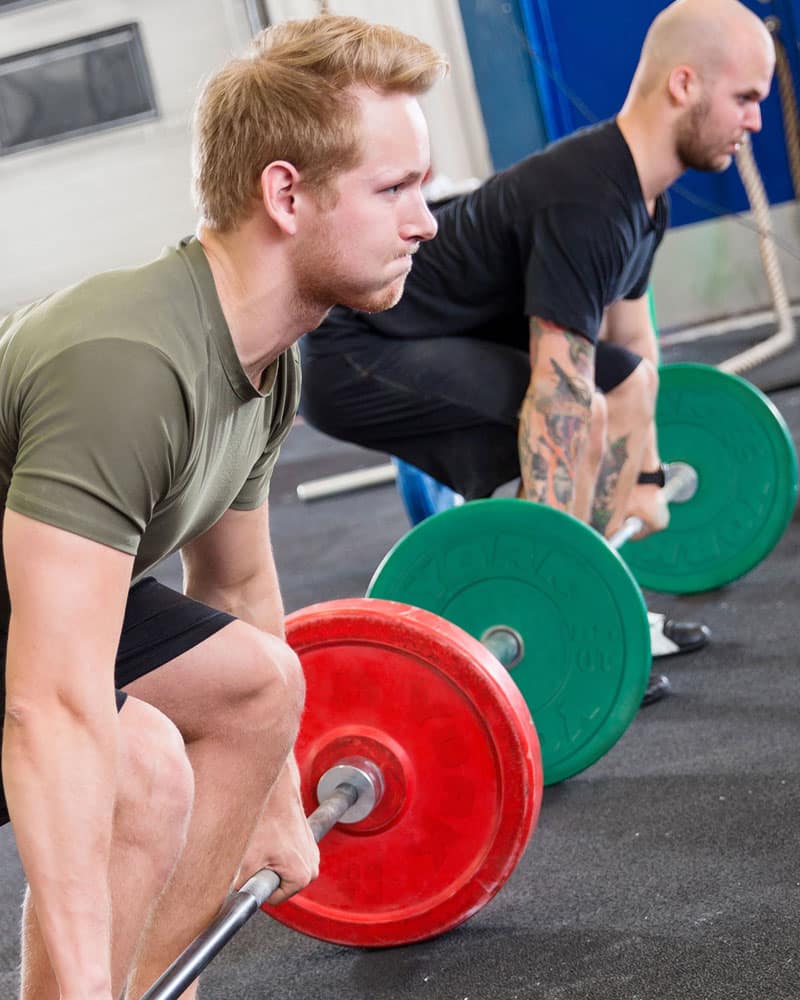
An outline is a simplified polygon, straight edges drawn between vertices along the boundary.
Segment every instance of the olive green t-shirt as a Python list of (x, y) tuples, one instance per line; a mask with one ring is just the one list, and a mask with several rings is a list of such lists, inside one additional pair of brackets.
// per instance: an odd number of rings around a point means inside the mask
[[(227, 509), (253, 510), (265, 500), (279, 447), (291, 427), (298, 403), (300, 376), (296, 347), (282, 354), (265, 373), (260, 391), (253, 387), (238, 360), (201, 244), (190, 238), (143, 267), (106, 272), (20, 310), (0, 322), (0, 497), (4, 507), (135, 556), (134, 580), (214, 524)], [(8, 596), (4, 571), (0, 585), (0, 626), (8, 617)]]

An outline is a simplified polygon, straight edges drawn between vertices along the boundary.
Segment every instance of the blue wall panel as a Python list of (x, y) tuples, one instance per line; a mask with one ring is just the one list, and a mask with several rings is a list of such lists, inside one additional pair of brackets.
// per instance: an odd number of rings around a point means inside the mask
[(459, 0), (462, 17), (494, 168), (500, 171), (534, 150), (542, 148), (548, 140), (544, 124), (534, 72), (530, 58), (530, 48), (518, 0), (500, 3), (496, 0)]

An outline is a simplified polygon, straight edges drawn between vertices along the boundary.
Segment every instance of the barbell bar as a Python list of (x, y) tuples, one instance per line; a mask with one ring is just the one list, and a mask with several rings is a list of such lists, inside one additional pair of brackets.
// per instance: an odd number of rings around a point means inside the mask
[[(525, 643), (523, 637), (516, 629), (500, 624), (496, 624), (487, 629), (479, 638), (481, 642), (498, 660), (509, 671), (514, 669), (522, 660), (525, 654)], [(696, 490), (698, 479), (695, 470), (683, 463), (676, 463), (666, 467), (666, 484), (660, 491), (661, 501), (665, 504), (686, 502), (692, 498)], [(629, 517), (617, 532), (607, 540), (612, 549), (617, 550), (644, 527), (643, 521), (637, 517)]]
[[(512, 671), (525, 658), (525, 639), (517, 629), (508, 625), (496, 623), (486, 628), (477, 638), (507, 670)], [(697, 488), (698, 479), (696, 471), (684, 463), (676, 463), (666, 467), (666, 484), (660, 491), (660, 499), (665, 504), (686, 502), (692, 498)], [(613, 550), (618, 550), (626, 541), (642, 530), (643, 522), (637, 517), (629, 517), (616, 533), (606, 541)], [(370, 585), (368, 596), (385, 595), (385, 578), (387, 560), (390, 572), (393, 567), (394, 548), (381, 565)]]
[[(479, 636), (480, 641), (508, 671), (512, 671), (525, 657), (525, 642), (523, 636), (514, 628), (501, 624), (494, 624)], [(682, 463), (676, 463), (666, 467), (666, 484), (660, 491), (661, 500), (664, 504), (686, 502), (691, 499), (697, 488), (697, 474), (691, 467)], [(606, 541), (612, 549), (617, 550), (644, 527), (643, 521), (637, 517), (631, 517), (626, 520), (621, 528)]]
[[(249, 878), (240, 889), (228, 896), (215, 919), (197, 936), (149, 989), (140, 1000), (176, 1000), (197, 978), (222, 949), (280, 886), (280, 877), (270, 869), (262, 869)], [(337, 822), (348, 822), (347, 815), (360, 801), (364, 790), (371, 790), (373, 803), (363, 815), (367, 815), (379, 798), (379, 791), (372, 770), (348, 761), (336, 766), (324, 778), (327, 784), (336, 770), (345, 769), (349, 771), (346, 781), (337, 776), (333, 790), (321, 799), (320, 804), (307, 819), (317, 844)]]
[[(673, 503), (685, 503), (691, 500), (696, 494), (699, 481), (697, 471), (690, 465), (680, 462), (666, 464), (666, 482), (659, 492), (660, 501), (666, 505)], [(645, 527), (644, 521), (636, 515), (626, 518), (619, 530), (609, 537), (608, 543), (613, 549), (618, 550)]]

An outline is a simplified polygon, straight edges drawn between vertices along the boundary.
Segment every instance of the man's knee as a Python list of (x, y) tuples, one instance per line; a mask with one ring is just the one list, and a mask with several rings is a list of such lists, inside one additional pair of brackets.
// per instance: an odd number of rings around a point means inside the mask
[(193, 774), (180, 733), (170, 720), (158, 710), (135, 698), (129, 697), (120, 712), (121, 752), (114, 822), (115, 837), (127, 850), (138, 848), (148, 855), (154, 867), (162, 867), (164, 877), (168, 876), (183, 846), (193, 803), (194, 785)]
[(223, 671), (225, 696), (222, 711), (226, 717), (233, 713), (237, 728), (243, 734), (266, 731), (277, 737), (283, 728), (293, 737), (297, 730), (305, 696), (305, 684), (303, 672), (298, 657), (287, 643), (275, 636), (241, 622), (237, 622), (228, 629)]

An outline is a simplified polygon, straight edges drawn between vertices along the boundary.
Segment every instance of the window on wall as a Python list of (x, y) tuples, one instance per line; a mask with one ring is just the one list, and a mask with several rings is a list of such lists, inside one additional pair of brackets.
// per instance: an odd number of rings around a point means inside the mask
[(69, 138), (157, 117), (158, 112), (138, 24), (127, 24), (0, 59), (0, 156)]
[(51, 2), (51, 0), (0, 0), (0, 14), (4, 13), (15, 8), (25, 7), (46, 2)]

